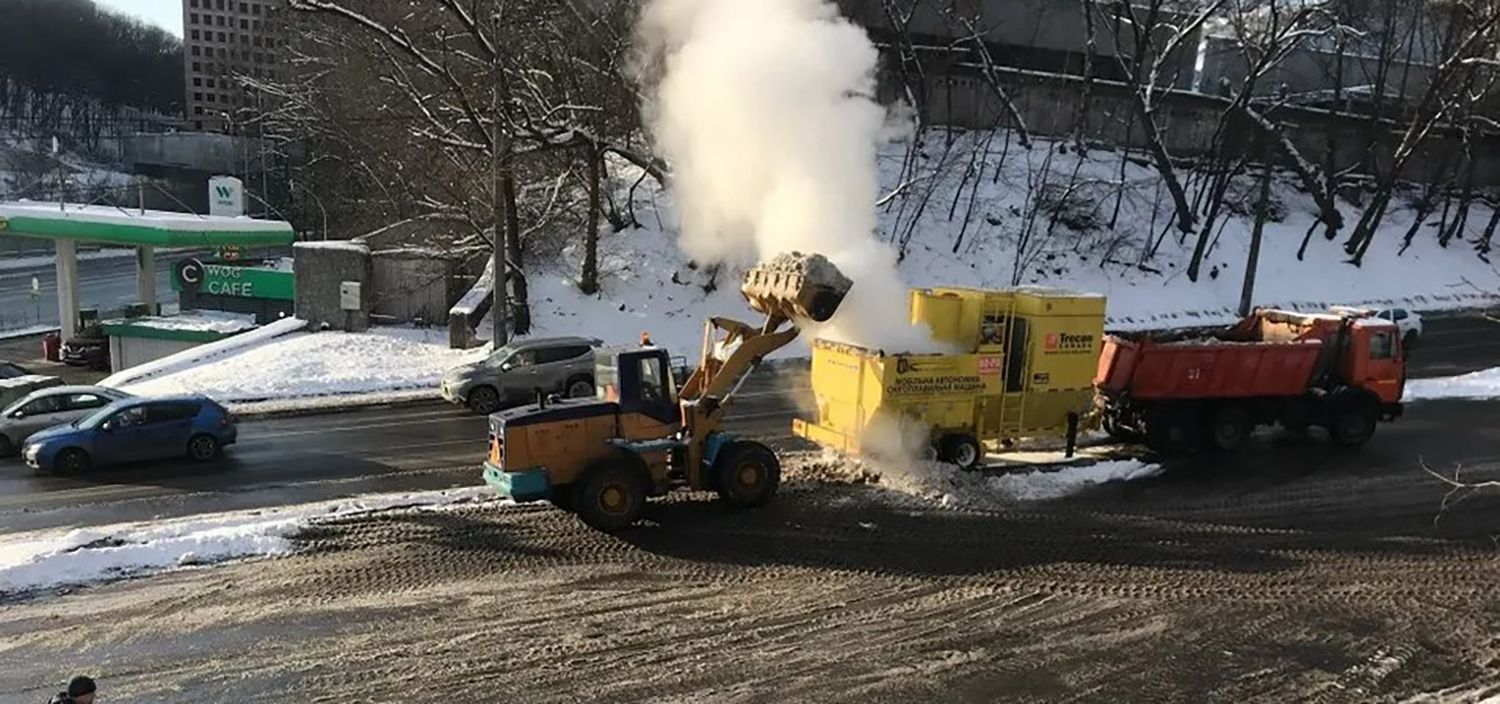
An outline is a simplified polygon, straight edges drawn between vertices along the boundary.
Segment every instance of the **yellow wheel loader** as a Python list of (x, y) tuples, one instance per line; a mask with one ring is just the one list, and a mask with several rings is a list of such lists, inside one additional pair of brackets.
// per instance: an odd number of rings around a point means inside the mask
[(621, 529), (636, 521), (647, 499), (677, 488), (716, 491), (725, 502), (736, 507), (757, 507), (772, 498), (781, 479), (777, 456), (765, 445), (722, 431), (725, 411), (736, 391), (763, 358), (798, 337), (800, 321), (824, 322), (832, 317), (853, 284), (823, 256), (790, 253), (747, 271), (740, 290), (752, 309), (766, 315), (760, 326), (724, 318), (712, 318), (706, 323), (701, 363), (678, 388), (668, 350), (653, 346), (601, 350), (597, 356), (595, 382), (598, 398), (549, 402), (539, 394), (537, 404), (490, 415), (489, 452), (483, 471), (485, 481), (505, 496), (519, 502), (546, 500), (575, 513), (588, 525), (607, 532)]

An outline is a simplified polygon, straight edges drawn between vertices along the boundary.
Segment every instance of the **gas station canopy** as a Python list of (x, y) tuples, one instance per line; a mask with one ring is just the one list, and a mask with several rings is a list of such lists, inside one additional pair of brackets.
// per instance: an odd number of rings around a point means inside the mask
[(204, 216), (187, 213), (116, 208), (111, 206), (89, 206), (36, 202), (0, 202), (0, 234), (134, 246), (186, 247), (253, 246), (287, 245), (294, 241), (294, 230), (285, 221), (257, 220), (245, 217)]
[(291, 244), (295, 238), (294, 229), (285, 221), (259, 220), (241, 216), (219, 216), (90, 205), (21, 201), (0, 203), (0, 236), (6, 235), (50, 239), (55, 242), (61, 336), (66, 341), (75, 336), (78, 317), (78, 284), (77, 243), (84, 242), (134, 247), (137, 252), (137, 292), (141, 302), (155, 303), (155, 247), (206, 248), (230, 246), (259, 247)]

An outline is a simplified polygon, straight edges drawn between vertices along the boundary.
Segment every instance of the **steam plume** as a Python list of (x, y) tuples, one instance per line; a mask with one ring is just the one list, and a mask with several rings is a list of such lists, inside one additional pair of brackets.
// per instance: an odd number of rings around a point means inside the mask
[(877, 51), (863, 30), (842, 18), (826, 0), (655, 0), (645, 9), (640, 28), (643, 65), (651, 75), (647, 116), (658, 144), (672, 163), (684, 250), (696, 260), (746, 263), (794, 250), (824, 254), (855, 282), (838, 315), (815, 334), (871, 347), (914, 350), (930, 345), (927, 332), (906, 323), (906, 287), (897, 273), (894, 251), (876, 238), (876, 150), (887, 130), (887, 111), (874, 100)]

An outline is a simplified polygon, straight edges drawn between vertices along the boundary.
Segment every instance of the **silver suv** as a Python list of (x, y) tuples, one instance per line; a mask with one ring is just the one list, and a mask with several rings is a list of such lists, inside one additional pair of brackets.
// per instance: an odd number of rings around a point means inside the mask
[(538, 393), (559, 393), (571, 398), (590, 397), (595, 394), (594, 379), (595, 349), (602, 344), (601, 340), (577, 337), (560, 337), (518, 341), (504, 347), (479, 361), (452, 369), (443, 377), (440, 394), (449, 402), (466, 406), (476, 413), (487, 415), (510, 405), (517, 405), (535, 399)]

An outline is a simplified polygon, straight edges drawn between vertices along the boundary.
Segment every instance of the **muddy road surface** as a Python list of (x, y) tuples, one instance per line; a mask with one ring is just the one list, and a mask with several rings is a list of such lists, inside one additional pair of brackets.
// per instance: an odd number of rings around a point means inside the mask
[[(343, 519), (315, 527), (299, 539), (306, 550), (291, 557), (190, 570), (5, 604), (0, 615), (0, 701), (40, 701), (73, 671), (90, 671), (114, 702), (454, 701), (1043, 702), (1354, 702), (1475, 701), (1500, 693), (1500, 496), (1482, 492), (1443, 504), (1446, 488), (1418, 466), (1465, 462), (1471, 479), (1495, 479), (1496, 425), (1472, 426), (1415, 412), (1360, 456), (1335, 451), (1322, 442), (1263, 439), (1241, 461), (1187, 463), (1153, 478), (1097, 486), (1064, 499), (957, 509), (795, 465), (776, 503), (746, 514), (725, 511), (706, 496), (680, 496), (652, 505), (643, 524), (618, 536), (598, 535), (553, 508), (480, 505), (439, 512), (401, 512)], [(1452, 418), (1487, 419), (1496, 413), (1487, 404), (1452, 404)]]

